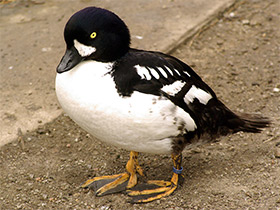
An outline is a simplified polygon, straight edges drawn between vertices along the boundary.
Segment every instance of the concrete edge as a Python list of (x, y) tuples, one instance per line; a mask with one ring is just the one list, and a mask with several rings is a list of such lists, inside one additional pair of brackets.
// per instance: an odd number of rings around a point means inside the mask
[(217, 22), (225, 13), (230, 11), (237, 7), (241, 4), (241, 0), (231, 0), (233, 1), (226, 3), (228, 4), (223, 5), (218, 8), (206, 19), (202, 21), (194, 27), (188, 30), (180, 37), (175, 41), (171, 43), (164, 49), (164, 53), (171, 54), (183, 44), (189, 41), (197, 35), (206, 30), (211, 26), (217, 23)]

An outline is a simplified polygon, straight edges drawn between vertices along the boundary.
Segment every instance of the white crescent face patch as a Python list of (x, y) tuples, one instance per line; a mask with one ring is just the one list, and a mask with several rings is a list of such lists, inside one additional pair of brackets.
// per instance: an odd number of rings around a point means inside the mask
[(87, 46), (81, 43), (75, 39), (74, 42), (74, 46), (77, 50), (80, 55), (80, 56), (85, 57), (90, 55), (96, 51), (96, 48), (91, 46)]

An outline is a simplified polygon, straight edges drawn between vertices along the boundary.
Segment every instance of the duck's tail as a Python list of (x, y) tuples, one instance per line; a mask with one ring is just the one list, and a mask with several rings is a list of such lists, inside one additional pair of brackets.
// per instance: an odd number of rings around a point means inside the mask
[(241, 131), (246, 132), (257, 133), (261, 132), (263, 128), (268, 127), (271, 123), (270, 119), (263, 117), (259, 115), (249, 114), (236, 114), (226, 107), (221, 101), (217, 100), (212, 100), (204, 108), (200, 107), (200, 112), (196, 111), (197, 115), (199, 115), (200, 123), (200, 130), (202, 135), (207, 133), (214, 137), (221, 135), (226, 135), (231, 133), (235, 133)]
[[(223, 110), (222, 113), (221, 118), (224, 118), (220, 121), (224, 123), (221, 126), (221, 130), (219, 129), (218, 133), (222, 135), (229, 133), (235, 133), (240, 131), (253, 133), (257, 133), (261, 132), (263, 128), (267, 127), (271, 124), (271, 120), (269, 118), (261, 116), (262, 115), (252, 114), (243, 113), (241, 114), (236, 114), (234, 113), (226, 107), (223, 103), (219, 101), (220, 103), (220, 109)], [(227, 133), (223, 133), (222, 128), (224, 127), (225, 128), (226, 126)]]
[(234, 114), (236, 117), (228, 120), (228, 125), (233, 131), (234, 132), (242, 131), (246, 132), (257, 133), (261, 132), (263, 128), (268, 127), (271, 123), (271, 122), (268, 118), (260, 116), (261, 115), (246, 114), (242, 114), (238, 115)]

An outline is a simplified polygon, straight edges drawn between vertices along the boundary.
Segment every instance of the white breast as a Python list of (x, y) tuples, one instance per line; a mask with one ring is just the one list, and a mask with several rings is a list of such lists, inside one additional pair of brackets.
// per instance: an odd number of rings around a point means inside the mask
[(122, 97), (118, 94), (113, 80), (109, 72), (113, 63), (103, 63), (91, 61), (87, 61), (81, 63), (71, 70), (57, 75), (56, 80), (56, 94), (61, 105), (64, 110), (75, 122), (92, 135), (100, 140), (124, 149), (158, 154), (165, 153), (170, 153), (172, 148), (171, 137), (180, 134), (178, 127), (184, 124), (186, 129), (190, 131), (196, 129), (195, 123), (188, 113), (184, 111), (165, 98), (148, 94), (144, 94), (136, 91), (129, 97)]

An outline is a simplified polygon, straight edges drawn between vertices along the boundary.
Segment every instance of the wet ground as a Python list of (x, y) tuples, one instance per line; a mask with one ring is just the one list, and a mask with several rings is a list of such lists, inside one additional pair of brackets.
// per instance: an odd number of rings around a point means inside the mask
[[(266, 129), (260, 134), (251, 134), (241, 133), (221, 138), (219, 142), (202, 146), (184, 153), (183, 163), (185, 180), (182, 186), (172, 195), (162, 200), (143, 205), (133, 205), (126, 202), (130, 199), (125, 195), (118, 194), (101, 197), (95, 197), (93, 192), (79, 187), (89, 177), (123, 172), (129, 152), (105, 145), (93, 138), (77, 126), (66, 116), (62, 115), (52, 122), (24, 135), (19, 134), (18, 141), (6, 145), (0, 149), (0, 209), (142, 209), (273, 209), (280, 209), (280, 158), (279, 149), (276, 145), (280, 140), (280, 42), (279, 20), (280, 14), (279, 0), (260, 1), (253, 1), (241, 1), (236, 6), (198, 33), (190, 40), (182, 45), (172, 54), (191, 65), (200, 76), (213, 88), (216, 93), (228, 107), (239, 112), (259, 113), (272, 119), (273, 123), (271, 127)], [(139, 160), (149, 179), (169, 179), (172, 173), (170, 157), (164, 156), (141, 154)]]

